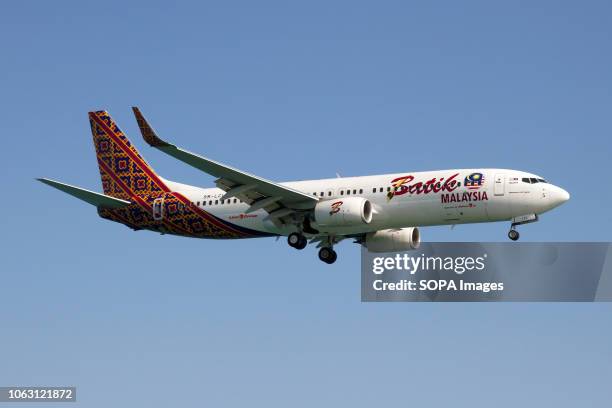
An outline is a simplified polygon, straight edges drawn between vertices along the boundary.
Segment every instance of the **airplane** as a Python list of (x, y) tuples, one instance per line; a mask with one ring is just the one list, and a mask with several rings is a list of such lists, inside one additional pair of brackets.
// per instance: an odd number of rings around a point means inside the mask
[(538, 221), (540, 215), (566, 202), (570, 197), (568, 192), (539, 176), (522, 171), (505, 169), (458, 169), (286, 182), (271, 181), (190, 152), (161, 139), (137, 108), (133, 109), (143, 139), (151, 146), (216, 178), (215, 188), (203, 188), (171, 181), (161, 177), (151, 168), (106, 111), (88, 112), (102, 182), (103, 194), (45, 178), (38, 180), (95, 206), (100, 217), (123, 224), (133, 229), (198, 238), (227, 239), (286, 236), (289, 245), (299, 250), (304, 249), (309, 243), (317, 245), (319, 259), (329, 265), (338, 258), (333, 246), (345, 239), (352, 239), (372, 252), (408, 251), (418, 248), (421, 241), (420, 227), (427, 226), (506, 221), (511, 223), (508, 237), (514, 241), (520, 239), (516, 226)]

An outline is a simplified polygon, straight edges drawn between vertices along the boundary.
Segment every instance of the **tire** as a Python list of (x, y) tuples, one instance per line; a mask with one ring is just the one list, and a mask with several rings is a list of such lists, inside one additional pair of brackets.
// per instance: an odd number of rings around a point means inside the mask
[(308, 242), (305, 236), (300, 236), (300, 240), (297, 245), (296, 245), (293, 247), (301, 251), (303, 249), (307, 246)]
[(288, 245), (295, 248), (299, 248), (298, 247), (303, 238), (303, 236), (299, 234), (294, 232), (289, 235), (287, 239)]
[(324, 247), (319, 250), (319, 254), (318, 255), (320, 260), (328, 264), (331, 264), (335, 262), (337, 258), (337, 256), (336, 252), (332, 249), (328, 247)]
[(330, 264), (333, 264), (337, 259), (337, 254), (336, 252), (332, 250), (332, 254), (333, 254), (331, 259), (326, 263)]
[(508, 238), (513, 241), (517, 241), (518, 240), (520, 236), (519, 232), (513, 229), (508, 232)]

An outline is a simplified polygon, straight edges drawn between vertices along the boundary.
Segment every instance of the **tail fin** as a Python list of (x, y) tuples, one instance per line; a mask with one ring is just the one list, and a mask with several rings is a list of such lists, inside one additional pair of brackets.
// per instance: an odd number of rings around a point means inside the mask
[(104, 194), (113, 197), (129, 201), (133, 195), (142, 196), (157, 192), (168, 191), (167, 187), (143, 158), (119, 128), (107, 111), (88, 112), (102, 183)]

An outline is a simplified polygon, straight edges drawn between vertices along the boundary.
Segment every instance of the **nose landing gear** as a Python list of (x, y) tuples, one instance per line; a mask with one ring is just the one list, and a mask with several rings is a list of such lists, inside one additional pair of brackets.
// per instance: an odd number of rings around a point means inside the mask
[(515, 228), (517, 227), (515, 226), (531, 223), (538, 221), (538, 214), (529, 214), (521, 216), (515, 217), (512, 220), (511, 228), (508, 234), (508, 238), (513, 241), (517, 241), (520, 236), (519, 232)]
[(508, 233), (509, 240), (516, 241), (519, 239), (520, 235), (518, 231), (514, 229), (514, 225), (513, 225), (511, 230)]

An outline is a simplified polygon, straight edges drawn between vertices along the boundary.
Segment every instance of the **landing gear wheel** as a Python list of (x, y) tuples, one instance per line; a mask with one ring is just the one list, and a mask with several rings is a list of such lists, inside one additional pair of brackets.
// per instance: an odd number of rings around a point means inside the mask
[(289, 245), (294, 248), (300, 250), (305, 248), (307, 244), (307, 240), (303, 235), (294, 232), (289, 235), (287, 240)]
[(509, 239), (513, 241), (517, 241), (519, 239), (520, 235), (518, 231), (513, 229), (511, 229), (508, 233), (508, 235)]
[(331, 264), (335, 262), (337, 258), (337, 254), (332, 248), (326, 247), (324, 247), (319, 250), (319, 254), (318, 255), (320, 260), (328, 264)]
[(307, 240), (304, 236), (301, 236), (300, 239), (299, 243), (294, 247), (299, 250), (300, 250), (304, 249), (307, 245), (308, 241)]

